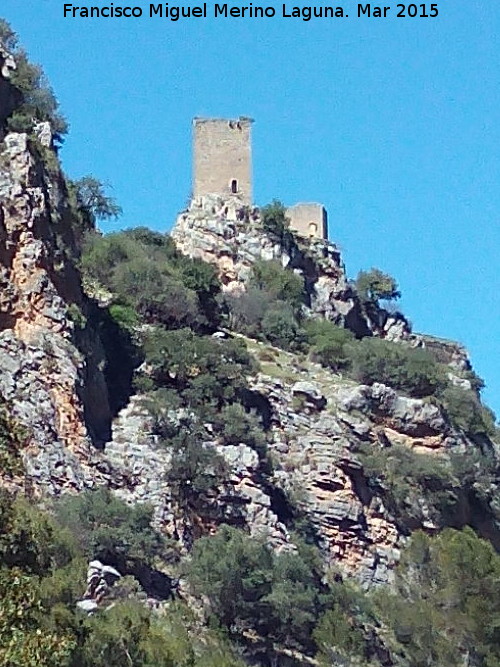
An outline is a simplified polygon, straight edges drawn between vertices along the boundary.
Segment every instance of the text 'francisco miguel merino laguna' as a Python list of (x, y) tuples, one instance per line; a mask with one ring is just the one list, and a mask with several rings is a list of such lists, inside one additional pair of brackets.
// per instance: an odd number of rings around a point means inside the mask
[[(138, 6), (115, 6), (113, 2), (106, 6), (78, 6), (67, 3), (63, 4), (64, 17), (77, 18), (116, 18), (123, 17), (128, 18), (153, 17), (166, 18), (172, 21), (177, 21), (182, 18), (206, 18), (208, 14), (208, 2), (198, 5), (187, 5), (171, 6), (167, 3), (161, 4), (150, 3), (148, 10)], [(216, 3), (209, 7), (211, 16), (226, 18), (271, 18), (277, 15), (286, 18), (298, 18), (308, 22), (312, 18), (346, 18), (350, 16), (342, 6), (294, 6), (283, 3), (279, 9), (273, 6), (254, 6), (252, 2), (245, 6)], [(397, 4), (394, 9), (393, 16), (414, 18), (412, 17), (430, 18), (437, 17), (439, 13), (437, 4)], [(390, 18), (392, 7), (357, 3), (355, 16), (359, 18)]]

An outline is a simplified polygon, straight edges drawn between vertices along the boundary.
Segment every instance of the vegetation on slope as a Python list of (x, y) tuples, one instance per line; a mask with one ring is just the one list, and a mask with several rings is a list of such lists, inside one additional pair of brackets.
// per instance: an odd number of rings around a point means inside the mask
[(8, 23), (0, 18), (0, 41), (7, 50), (15, 57), (16, 67), (11, 78), (11, 82), (18, 90), (21, 96), (21, 103), (6, 122), (8, 131), (32, 133), (37, 123), (46, 121), (50, 122), (53, 134), (57, 140), (61, 141), (68, 128), (65, 120), (58, 110), (58, 103), (54, 94), (48, 83), (41, 67), (30, 62), (25, 51), (19, 44), (17, 36)]
[[(113, 305), (141, 313), (144, 325), (138, 339), (144, 364), (136, 372), (136, 386), (147, 395), (161, 442), (174, 453), (170, 482), (175, 497), (185, 509), (202, 510), (205, 496), (213, 491), (225, 474), (224, 462), (203, 444), (207, 438), (229, 444), (243, 442), (257, 450), (264, 462), (266, 433), (259, 419), (245, 408), (246, 375), (255, 372), (255, 365), (241, 341), (206, 336), (223, 322), (256, 338), (307, 355), (324, 366), (362, 383), (384, 382), (404, 394), (445, 404), (454, 391), (448, 376), (449, 368), (429, 351), (371, 338), (357, 340), (352, 333), (325, 321), (307, 320), (303, 309), (304, 289), (301, 277), (273, 262), (258, 262), (254, 268), (247, 293), (237, 299), (221, 298), (215, 276), (189, 287), (194, 295), (211, 294), (211, 312), (200, 317), (200, 303), (188, 328), (182, 315), (165, 317), (161, 295), (146, 289), (139, 296), (123, 288), (122, 273), (135, 258), (184, 290), (183, 278), (191, 275), (193, 261), (178, 256), (167, 237), (143, 230), (131, 230), (103, 237), (93, 236), (81, 263), (85, 274), (113, 293)], [(392, 610), (407, 605), (404, 586), (384, 596), (366, 595), (325, 571), (312, 543), (295, 551), (277, 556), (266, 545), (229, 526), (222, 526), (215, 535), (195, 541), (187, 575), (193, 591), (209, 602), (208, 621), (233, 641), (248, 647), (249, 637), (254, 637), (254, 649), (270, 656), (278, 647), (303, 651), (328, 664), (376, 665), (383, 663), (418, 667), (422, 663), (422, 646), (408, 640), (398, 627), (402, 616)], [(477, 461), (452, 466), (402, 448), (378, 451), (359, 449), (369, 484), (379, 491), (404, 531), (410, 532), (432, 516), (438, 528), (447, 526), (460, 512), (459, 503), (465, 488), (480, 502), (496, 472), (485, 467), (483, 491), (476, 485)], [(458, 643), (451, 637), (447, 611), (436, 604), (432, 612), (438, 627), (436, 645), (425, 657), (446, 665), (479, 641), (479, 627), (473, 624), (464, 631)], [(491, 548), (472, 534), (448, 531), (428, 543), (428, 553), (445, 559), (448, 549), (482, 552)], [(459, 389), (481, 411), (456, 411), (455, 426), (472, 435), (486, 436), (495, 431), (474, 390)], [(489, 665), (496, 649), (490, 634), (476, 653), (478, 666)], [(412, 562), (415, 546), (397, 575), (413, 579)], [(420, 627), (419, 610), (407, 614), (407, 623)], [(418, 581), (414, 585), (423, 592), (433, 581)], [(172, 414), (182, 414), (181, 431), (172, 420)], [(210, 271), (199, 262), (197, 275), (208, 276)], [(449, 586), (459, 586), (460, 568), (454, 568), (457, 580)], [(210, 436), (204, 430), (208, 422), (211, 426)], [(122, 321), (119, 326), (130, 327), (130, 322)]]
[[(84, 593), (87, 559), (98, 555), (117, 565), (130, 559), (148, 563), (159, 557), (158, 547), (163, 539), (150, 528), (146, 510), (131, 508), (101, 492), (89, 493), (58, 503), (56, 515), (40, 511), (22, 499), (14, 500), (5, 494), (0, 495), (0, 663), (4, 667), (120, 667), (127, 665), (143, 667), (238, 667), (242, 664), (220, 638), (200, 628), (199, 624), (184, 604), (171, 602), (163, 615), (154, 614), (135, 593), (130, 599), (130, 592), (134, 590), (133, 582), (124, 577), (115, 592), (113, 607), (92, 617), (77, 609), (76, 602)], [(125, 567), (124, 574), (131, 570)]]
[[(0, 663), (5, 666), (76, 667), (237, 667), (243, 663), (235, 654), (259, 648), (261, 664), (268, 664), (285, 650), (301, 650), (325, 665), (368, 665), (494, 667), (500, 662), (500, 558), (489, 544), (469, 530), (444, 529), (432, 537), (415, 531), (397, 569), (395, 586), (367, 594), (344, 582), (339, 574), (324, 567), (311, 531), (302, 530), (289, 551), (274, 553), (268, 545), (227, 524), (195, 542), (189, 559), (179, 565), (174, 547), (151, 527), (151, 508), (127, 506), (107, 491), (99, 490), (60, 500), (48, 511), (2, 493), (0, 497)], [(109, 305), (94, 307), (114, 374), (123, 365), (151, 411), (160, 446), (169, 448), (173, 458), (168, 480), (175, 500), (187, 512), (199, 511), (226, 473), (224, 462), (206, 440), (228, 445), (243, 443), (258, 451), (263, 478), (270, 468), (266, 448), (267, 434), (261, 419), (248, 408), (248, 377), (257, 366), (241, 341), (210, 336), (222, 325), (309, 358), (360, 383), (382, 382), (407, 395), (433, 401), (443, 406), (454, 426), (480, 442), (495, 434), (494, 418), (480, 403), (477, 378), (468, 391), (451, 385), (447, 365), (430, 352), (371, 338), (357, 340), (352, 333), (329, 322), (306, 319), (304, 279), (275, 262), (256, 262), (245, 295), (223, 299), (214, 267), (179, 255), (168, 236), (142, 228), (103, 236), (94, 231), (96, 219), (117, 216), (119, 208), (95, 178), (87, 177), (67, 186), (73, 219), (88, 232), (80, 264), (86, 283), (97, 296), (105, 292)], [(360, 448), (360, 454), (369, 485), (376, 486), (402, 527), (410, 533), (431, 512), (437, 530), (447, 526), (464, 489), (479, 504), (488, 502), (488, 483), (498, 475), (495, 459), (464, 457), (448, 466), (399, 447), (386, 451)], [(19, 66), (13, 80), (23, 100), (7, 122), (7, 129), (32, 133), (37, 122), (49, 121), (58, 140), (67, 129), (40, 69), (30, 64), (7, 25), (1, 23), (0, 39), (15, 53)], [(169, 600), (162, 615), (149, 610), (130, 575), (145, 581), (145, 573), (173, 561), (195, 595), (207, 603), (205, 623), (193, 616), (184, 603)], [(86, 563), (95, 557), (115, 566), (125, 575), (112, 609), (89, 617), (75, 607), (83, 592)], [(376, 269), (359, 274), (355, 285), (366, 310), (400, 296), (395, 280)], [(0, 464), (11, 476), (20, 472), (22, 438), (1, 406), (0, 415)], [(275, 202), (262, 210), (263, 228), (286, 244), (294, 242), (281, 204)], [(83, 331), (88, 324), (84, 314), (73, 307), (73, 317)]]
[[(113, 564), (128, 562), (123, 549), (145, 563), (159, 562), (161, 538), (144, 522), (137, 522), (137, 511), (97, 491), (58, 503), (56, 515), (43, 512), (21, 499), (14, 500), (3, 493), (0, 499), (0, 663), (6, 667), (105, 667), (131, 664), (137, 667), (216, 667), (241, 665), (226, 641), (246, 642), (251, 636), (263, 655), (271, 655), (278, 646), (315, 653), (323, 665), (378, 665), (385, 654), (384, 663), (416, 667), (427, 664), (454, 667), (467, 656), (470, 666), (495, 667), (500, 659), (500, 557), (470, 530), (459, 531), (447, 529), (435, 537), (415, 533), (396, 572), (396, 585), (368, 595), (324, 572), (315, 549), (300, 542), (296, 551), (275, 554), (265, 543), (251, 539), (240, 530), (224, 526), (213, 536), (196, 541), (186, 574), (194, 592), (208, 599), (211, 631), (205, 630), (182, 603), (170, 601), (160, 616), (149, 610), (125, 576), (115, 593), (112, 609), (89, 617), (74, 606), (83, 593), (86, 559), (99, 554)], [(85, 517), (83, 524), (74, 517)]]

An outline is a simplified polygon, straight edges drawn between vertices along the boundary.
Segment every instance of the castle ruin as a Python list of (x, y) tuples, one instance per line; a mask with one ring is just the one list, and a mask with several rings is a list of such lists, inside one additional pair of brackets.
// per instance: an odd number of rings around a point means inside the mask
[[(236, 196), (245, 204), (252, 205), (251, 131), (253, 119), (241, 116), (237, 119), (203, 118), (195, 118), (193, 124), (193, 197), (198, 198), (205, 195), (215, 194), (223, 196)], [(287, 215), (290, 220), (290, 228), (305, 237), (326, 239), (328, 234), (326, 209), (319, 203), (300, 203), (287, 209)]]
[(246, 204), (250, 205), (252, 201), (251, 148), (251, 129), (252, 119), (241, 117), (235, 120), (194, 118), (193, 170), (193, 196), (197, 197), (208, 194), (236, 195)]
[(286, 213), (290, 221), (290, 228), (302, 236), (306, 237), (326, 239), (328, 235), (327, 212), (323, 205), (318, 203), (299, 203), (291, 207), (288, 207)]

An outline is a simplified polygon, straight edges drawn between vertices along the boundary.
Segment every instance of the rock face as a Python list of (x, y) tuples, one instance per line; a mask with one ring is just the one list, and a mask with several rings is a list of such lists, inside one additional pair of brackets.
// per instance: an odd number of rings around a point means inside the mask
[(90, 613), (96, 611), (106, 598), (109, 596), (110, 590), (113, 586), (123, 576), (116, 569), (108, 565), (103, 565), (99, 560), (94, 560), (89, 563), (87, 574), (87, 586), (82, 600), (77, 602), (77, 607), (86, 612)]
[(215, 195), (207, 195), (191, 201), (187, 210), (180, 214), (172, 231), (172, 236), (179, 251), (191, 257), (197, 257), (217, 266), (224, 291), (235, 293), (243, 291), (254, 263), (259, 260), (276, 260), (303, 276), (308, 296), (307, 308), (313, 316), (321, 316), (338, 324), (347, 326), (360, 335), (376, 334), (391, 339), (403, 339), (409, 335), (409, 324), (400, 314), (391, 316), (387, 311), (376, 307), (371, 315), (363, 312), (356, 293), (348, 282), (339, 249), (328, 240), (313, 238), (309, 239), (290, 235), (285, 242), (276, 235), (263, 229), (258, 209), (245, 206), (236, 196), (225, 199)]
[(272, 441), (270, 448), (276, 465), (275, 483), (291, 496), (313, 524), (327, 562), (340, 571), (355, 576), (366, 586), (386, 582), (390, 577), (391, 569), (398, 560), (401, 537), (395, 524), (381, 502), (367, 487), (362, 468), (355, 453), (359, 438), (373, 438), (370, 423), (363, 421), (356, 433), (343, 421), (340, 401), (333, 392), (319, 390), (319, 382), (314, 395), (321, 395), (324, 402), (319, 405), (305, 402), (298, 409), (295, 399), (297, 385), (306, 384), (300, 381), (291, 387), (281, 380), (260, 374), (256, 379), (254, 389), (266, 395), (273, 409)]
[[(151, 433), (152, 421), (140, 398), (135, 396), (114, 422), (112, 441), (106, 445), (101, 466), (107, 465), (107, 475), (116, 494), (129, 503), (150, 503), (154, 509), (154, 524), (187, 550), (197, 536), (212, 532), (222, 523), (245, 527), (252, 535), (263, 536), (277, 549), (294, 549), (286, 525), (293, 505), (303, 513), (313, 528), (327, 562), (338, 571), (356, 577), (366, 588), (390, 581), (406, 537), (377, 490), (371, 486), (358, 453), (362, 443), (374, 448), (398, 446), (441, 457), (451, 450), (459, 451), (466, 444), (461, 436), (452, 430), (438, 407), (421, 400), (404, 397), (383, 384), (359, 385), (341, 380), (316, 364), (302, 369), (295, 357), (282, 352), (288, 359), (288, 370), (296, 379), (282, 379), (260, 373), (252, 380), (251, 390), (266, 402), (269, 410), (269, 451), (274, 470), (271, 476), (263, 475), (258, 454), (246, 445), (222, 446), (215, 440), (206, 442), (206, 446), (215, 448), (227, 463), (228, 473), (220, 487), (209, 494), (201, 506), (187, 514), (172, 497), (167, 474), (171, 464), (170, 453)], [(301, 373), (314, 380), (300, 380)]]
[(206, 500), (202, 511), (191, 514), (178, 507), (168, 485), (167, 476), (171, 463), (171, 454), (151, 433), (152, 420), (139, 397), (133, 397), (128, 406), (120, 412), (113, 425), (113, 439), (106, 445), (103, 459), (110, 464), (109, 472), (116, 495), (129, 503), (149, 503), (154, 509), (153, 524), (177, 541), (182, 549), (189, 548), (194, 538), (213, 530), (222, 522), (247, 526), (252, 534), (265, 536), (277, 548), (288, 548), (288, 532), (271, 508), (271, 499), (259, 483), (259, 460), (257, 452), (244, 445), (222, 447), (215, 442), (207, 442), (206, 446), (215, 448), (228, 465), (228, 475), (222, 486)]
[(27, 432), (27, 446), (24, 453), (26, 471), (37, 486), (58, 493), (64, 488), (80, 488), (94, 483), (94, 474), (91, 470), (95, 451), (91, 443), (87, 426), (93, 423), (92, 411), (87, 409), (85, 397), (91, 389), (100, 411), (110, 418), (104, 381), (84, 383), (84, 378), (89, 378), (89, 364), (74, 344), (75, 324), (69, 316), (71, 307), (83, 316), (82, 311), (86, 306), (78, 275), (71, 260), (61, 247), (76, 248), (77, 238), (71, 226), (65, 184), (58, 170), (49, 174), (40, 153), (24, 134), (11, 133), (6, 136), (0, 146), (0, 331), (0, 390), (18, 423)]

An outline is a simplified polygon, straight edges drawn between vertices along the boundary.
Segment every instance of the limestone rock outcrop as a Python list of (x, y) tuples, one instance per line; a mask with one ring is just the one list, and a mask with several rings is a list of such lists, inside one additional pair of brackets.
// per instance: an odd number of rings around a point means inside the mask
[(91, 613), (99, 609), (100, 606), (109, 595), (110, 591), (113, 586), (123, 576), (113, 567), (102, 563), (98, 560), (94, 560), (89, 563), (87, 573), (87, 587), (81, 600), (77, 602), (77, 607), (83, 611)]
[[(305, 402), (302, 409), (297, 410), (294, 389), (282, 380), (259, 374), (253, 388), (266, 396), (273, 410), (272, 440), (270, 447), (276, 467), (274, 480), (297, 504), (314, 526), (327, 562), (345, 574), (353, 575), (366, 586), (385, 582), (390, 578), (392, 569), (399, 557), (401, 538), (398, 528), (381, 501), (367, 487), (362, 468), (355, 453), (359, 435), (354, 434), (342, 419), (339, 402), (335, 394), (325, 386), (325, 410), (310, 409)], [(368, 422), (363, 422), (365, 430), (362, 437), (369, 437), (373, 435)]]
[(363, 311), (357, 294), (347, 279), (340, 251), (335, 244), (326, 240), (314, 238), (308, 239), (293, 235), (285, 242), (276, 235), (263, 229), (259, 209), (246, 206), (236, 196), (224, 199), (216, 194), (193, 199), (186, 210), (179, 215), (172, 231), (172, 237), (179, 251), (191, 257), (196, 257), (217, 266), (224, 291), (235, 293), (243, 291), (254, 263), (259, 260), (275, 260), (303, 276), (308, 296), (307, 310), (314, 316), (323, 317), (341, 325), (347, 326), (360, 335), (376, 334), (394, 341), (407, 338), (410, 332), (408, 321), (400, 314), (391, 315), (382, 308), (374, 308), (372, 315)]
[(152, 420), (140, 397), (132, 397), (129, 405), (120, 412), (113, 424), (113, 438), (105, 447), (102, 465), (109, 464), (108, 473), (116, 495), (128, 503), (148, 503), (154, 509), (153, 522), (155, 526), (177, 541), (182, 549), (189, 547), (193, 539), (201, 534), (212, 532), (221, 522), (247, 526), (251, 534), (264, 536), (277, 548), (288, 548), (288, 532), (271, 508), (271, 499), (259, 482), (259, 459), (256, 452), (243, 444), (236, 446), (220, 446), (215, 441), (206, 443), (206, 447), (213, 447), (227, 463), (228, 474), (220, 488), (204, 500), (204, 510), (196, 515), (187, 513), (177, 506), (166, 477), (171, 465), (171, 452), (151, 434)]
[(79, 312), (85, 308), (85, 299), (81, 290), (79, 275), (66, 251), (76, 248), (78, 231), (72, 229), (68, 210), (66, 186), (59, 171), (49, 173), (40, 152), (26, 134), (9, 133), (0, 145), (0, 358), (0, 391), (17, 423), (26, 433), (27, 445), (23, 453), (28, 478), (38, 487), (58, 493), (64, 488), (78, 489), (94, 484), (93, 462), (95, 454), (88, 428), (93, 421), (84, 397), (92, 389), (99, 409), (109, 413), (105, 386), (84, 381), (89, 378), (89, 366), (85, 357), (75, 346), (75, 324), (70, 315), (70, 305)]

